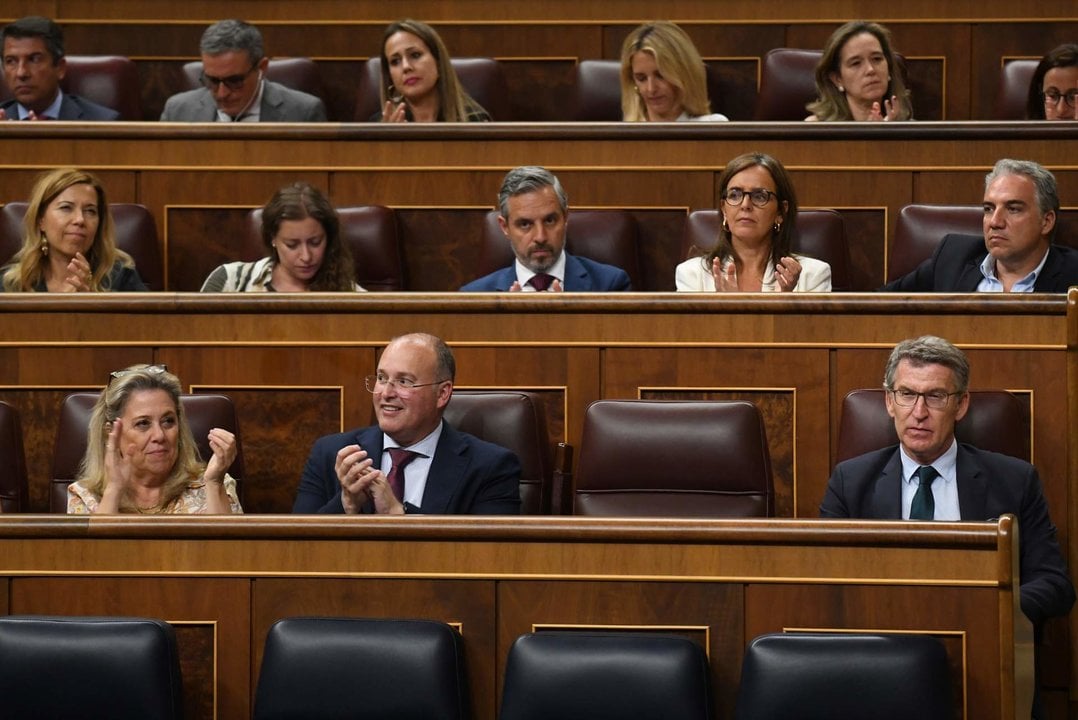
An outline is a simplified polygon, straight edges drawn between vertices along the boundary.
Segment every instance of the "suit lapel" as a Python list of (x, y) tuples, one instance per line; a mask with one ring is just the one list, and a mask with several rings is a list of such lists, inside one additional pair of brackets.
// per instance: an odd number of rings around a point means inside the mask
[(956, 464), (957, 487), (959, 500), (960, 518), (964, 521), (981, 521), (986, 519), (987, 483), (987, 475), (982, 469), (972, 454), (959, 443)]
[(280, 108), (283, 103), (283, 98), (276, 92), (276, 88), (267, 81), (264, 81), (259, 114), (260, 122), (276, 122), (281, 120)]
[(902, 467), (900, 455), (900, 451), (897, 447), (892, 456), (882, 470), (878, 481), (875, 485), (870, 503), (870, 513), (868, 517), (874, 519), (902, 519)]
[(495, 278), (495, 289), (499, 291), (508, 291), (513, 283), (517, 281), (516, 270), (515, 264), (499, 271)]
[(566, 260), (564, 291), (591, 291), (593, 286), (590, 276), (585, 267), (573, 256), (565, 252)]
[(961, 273), (956, 284), (955, 291), (960, 292), (975, 292), (979, 284), (983, 277), (980, 271), (979, 263), (971, 262), (964, 265)]
[(463, 481), (468, 462), (465, 452), (467, 448), (460, 435), (447, 423), (443, 422), (442, 431), (428, 475), (420, 512), (427, 514), (448, 514), (449, 503), (455, 496)]
[(61, 105), (59, 111), (58, 120), (77, 120), (82, 118), (82, 109), (72, 101), (66, 93), (62, 97)]
[(1061, 269), (1061, 264), (1059, 261), (1059, 253), (1050, 245), (1047, 258), (1041, 271), (1038, 275), (1034, 285), (1034, 290), (1044, 292), (1046, 291), (1050, 292), (1055, 286), (1055, 281), (1059, 274)]

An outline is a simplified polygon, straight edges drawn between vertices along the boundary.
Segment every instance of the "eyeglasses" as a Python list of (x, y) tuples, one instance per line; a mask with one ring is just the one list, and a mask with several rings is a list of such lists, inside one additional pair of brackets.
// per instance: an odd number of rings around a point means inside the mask
[(109, 385), (113, 379), (117, 379), (129, 375), (139, 373), (144, 373), (152, 375), (160, 375), (168, 372), (167, 365), (161, 364), (153, 364), (151, 365), (139, 366), (110, 372), (109, 377)]
[(1041, 93), (1046, 106), (1057, 106), (1062, 99), (1069, 108), (1074, 108), (1078, 102), (1078, 89), (1074, 89), (1062, 94), (1056, 90), (1051, 90)]
[(762, 207), (766, 206), (772, 197), (777, 197), (776, 193), (761, 188), (746, 192), (746, 191), (740, 188), (729, 188), (722, 197), (725, 202), (732, 206), (740, 206), (743, 202), (744, 198), (748, 196), (752, 204), (757, 207)]
[(221, 78), (207, 75), (204, 72), (200, 74), (200, 82), (204, 86), (212, 91), (216, 91), (221, 84), (225, 84), (226, 88), (232, 91), (237, 91), (241, 89), (247, 77), (257, 69), (258, 65), (256, 64), (244, 73)]
[(945, 408), (948, 404), (952, 396), (963, 395), (959, 392), (949, 393), (936, 391), (925, 393), (916, 392), (906, 389), (898, 389), (896, 390), (890, 390), (893, 396), (894, 401), (898, 406), (905, 407), (914, 407), (919, 398), (923, 398), (926, 406), (931, 409), (939, 410)]
[(410, 378), (401, 378), (393, 380), (382, 374), (376, 375), (369, 375), (365, 377), (365, 386), (368, 391), (373, 393), (380, 389), (384, 389), (390, 385), (394, 385), (399, 393), (406, 395), (419, 388), (441, 384), (449, 380), (440, 380), (428, 383), (418, 383)]

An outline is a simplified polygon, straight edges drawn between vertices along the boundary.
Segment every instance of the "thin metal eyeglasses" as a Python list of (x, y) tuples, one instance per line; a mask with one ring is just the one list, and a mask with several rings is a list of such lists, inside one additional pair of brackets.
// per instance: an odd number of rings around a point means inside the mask
[(395, 385), (398, 391), (406, 394), (416, 389), (448, 382), (448, 379), (440, 380), (428, 383), (418, 383), (410, 378), (401, 378), (393, 380), (384, 375), (379, 374), (377, 375), (369, 375), (364, 378), (366, 389), (373, 394), (379, 387), (384, 388), (390, 385)]
[(916, 405), (918, 398), (923, 398), (926, 406), (931, 409), (939, 410), (946, 408), (951, 397), (964, 394), (960, 392), (949, 393), (936, 391), (924, 393), (916, 392), (906, 389), (891, 389), (890, 391), (896, 404), (902, 407), (913, 407)]
[(1055, 90), (1051, 90), (1041, 93), (1046, 106), (1057, 106), (1062, 99), (1067, 107), (1074, 108), (1078, 102), (1078, 89), (1073, 89), (1065, 93), (1061, 93)]
[(740, 206), (743, 202), (744, 198), (748, 196), (752, 204), (757, 207), (765, 207), (773, 196), (777, 198), (777, 194), (766, 189), (758, 188), (750, 191), (746, 191), (740, 188), (729, 188), (722, 197), (725, 202), (732, 206)]
[(231, 91), (237, 91), (241, 89), (247, 77), (257, 69), (258, 65), (256, 64), (244, 73), (221, 78), (207, 75), (204, 72), (200, 74), (200, 81), (202, 85), (212, 91), (216, 91), (222, 83)]
[(146, 373), (152, 375), (159, 375), (169, 372), (166, 364), (151, 364), (149, 365), (137, 366), (129, 368), (110, 372), (108, 384), (111, 384), (112, 380), (136, 373)]

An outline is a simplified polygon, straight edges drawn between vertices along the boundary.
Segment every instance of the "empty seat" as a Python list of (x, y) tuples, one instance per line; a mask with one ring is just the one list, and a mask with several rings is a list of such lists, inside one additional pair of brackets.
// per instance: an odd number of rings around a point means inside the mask
[[(338, 208), (341, 239), (348, 246), (354, 262), (356, 281), (368, 291), (400, 291), (406, 288), (404, 266), (395, 213), (388, 207), (375, 205)], [(262, 209), (257, 207), (248, 214), (247, 233), (238, 257), (231, 259), (250, 261), (263, 257), (266, 253), (261, 237), (261, 225)]]
[(508, 449), (515, 453), (521, 462), (522, 472), (520, 480), (521, 514), (550, 514), (553, 475), (551, 446), (548, 439), (546, 415), (542, 402), (533, 393), (514, 391), (473, 391), (455, 390), (443, 418), (455, 428)]
[[(827, 262), (831, 266), (833, 291), (846, 291), (856, 289), (851, 287), (848, 251), (844, 219), (840, 213), (829, 209), (803, 210), (799, 209), (791, 245), (794, 252)], [(698, 210), (691, 212), (686, 223), (683, 242), (684, 254), (688, 256), (696, 254), (706, 255), (716, 247), (721, 220), (718, 210)], [(867, 290), (871, 288), (855, 288)]]
[[(308, 58), (294, 57), (292, 58), (273, 58), (269, 61), (265, 74), (266, 79), (296, 90), (306, 93), (325, 100), (321, 77), (316, 63)], [(183, 71), (186, 82), (185, 91), (202, 87), (201, 78), (203, 67), (202, 61), (193, 61), (184, 64)]]
[(871, 718), (875, 720), (951, 720), (955, 717), (946, 651), (938, 639), (923, 635), (875, 635), (835, 633), (779, 633), (759, 636), (749, 644), (744, 657), (734, 720), (833, 720), (837, 718)]
[(994, 118), (998, 120), (1023, 120), (1027, 118), (1027, 106), (1031, 82), (1040, 59), (1016, 59), (1003, 62), (1001, 67), (1000, 80), (996, 96), (994, 110)]
[[(635, 218), (626, 210), (572, 210), (566, 233), (565, 250), (571, 254), (619, 267), (629, 275), (633, 288), (640, 289), (643, 281), (638, 249), (638, 228)], [(495, 210), (487, 214), (483, 227), (479, 265), (474, 277), (480, 277), (512, 264), (515, 258), (510, 241), (501, 230), (498, 221), (499, 212)]]
[[(156, 226), (153, 216), (144, 205), (129, 203), (111, 203), (109, 207), (113, 220), (117, 247), (132, 256), (140, 276), (150, 291), (164, 291), (164, 272)], [(28, 204), (24, 202), (13, 202), (5, 204), (0, 212), (0, 266), (5, 263), (22, 247), (23, 223)]]
[(604, 400), (593, 402), (586, 411), (575, 479), (574, 514), (598, 516), (714, 517), (768, 517), (774, 515), (774, 496), (770, 457), (762, 418), (755, 404), (741, 401), (694, 401)]
[(760, 86), (754, 116), (757, 121), (802, 121), (809, 115), (806, 105), (816, 99), (815, 69), (822, 56), (822, 51), (787, 48), (774, 48), (766, 53), (763, 60)]
[(298, 617), (279, 620), (268, 631), (255, 698), (254, 720), (289, 720), (365, 718), (371, 720), (463, 720), (470, 716), (461, 637), (452, 627), (440, 622), (421, 620)]
[(549, 632), (523, 634), (512, 644), (507, 661), (499, 720), (550, 720), (554, 718), (578, 718), (590, 720), (607, 720), (676, 718), (680, 720), (706, 720), (712, 716), (710, 674), (706, 653), (699, 645), (685, 638), (639, 633)]
[(140, 121), (144, 119), (141, 107), (141, 91), (135, 63), (129, 57), (108, 55), (96, 56), (66, 55), (66, 74), (61, 83), (61, 89), (117, 111), (120, 115), (120, 120)]
[[(66, 397), (61, 408), (56, 441), (54, 445), (50, 499), (50, 512), (65, 513), (68, 499), (67, 487), (76, 480), (80, 463), (86, 451), (87, 431), (92, 410), (100, 393), (74, 393)], [(237, 494), (243, 503), (243, 478), (245, 474), (242, 443), (237, 416), (231, 399), (221, 395), (185, 395), (180, 398), (189, 425), (201, 456), (205, 462), (212, 456), (207, 437), (210, 429), (216, 427), (225, 429), (236, 435), (237, 454), (228, 472), (237, 482)]]
[[(452, 57), (450, 62), (463, 89), (490, 114), (493, 121), (510, 121), (515, 119), (510, 102), (508, 83), (500, 63), (496, 59), (477, 57)], [(369, 58), (359, 75), (354, 118), (356, 122), (366, 122), (382, 111), (380, 90), (381, 80), (381, 57)]]
[(886, 281), (890, 282), (914, 270), (924, 261), (930, 258), (944, 237), (950, 233), (982, 235), (983, 210), (980, 206), (966, 205), (939, 205), (911, 204), (903, 207), (899, 213), (894, 240), (890, 248)]
[[(1031, 430), (1029, 408), (1014, 395), (1004, 390), (971, 390), (969, 407), (964, 418), (955, 425), (955, 433), (957, 440), (985, 450), (1006, 454), (1029, 462), (1031, 458)], [(885, 402), (885, 389), (856, 389), (848, 393), (843, 400), (837, 444), (836, 463), (872, 451), (899, 444), (892, 417), (888, 415)]]
[(0, 401), (0, 512), (7, 513), (21, 512), (28, 509), (28, 481), (20, 420), (17, 410), (10, 404)]
[(3, 716), (9, 718), (79, 718), (83, 720), (178, 720), (182, 719), (182, 685), (174, 633), (170, 625), (160, 620), (142, 618), (90, 617), (0, 616), (0, 694)]

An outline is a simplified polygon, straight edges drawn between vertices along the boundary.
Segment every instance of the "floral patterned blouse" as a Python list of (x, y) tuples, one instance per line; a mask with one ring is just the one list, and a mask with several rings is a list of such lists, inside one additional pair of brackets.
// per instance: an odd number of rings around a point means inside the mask
[[(152, 511), (144, 511), (148, 514), (207, 514), (206, 483), (200, 477), (198, 480), (190, 482), (182, 494), (165, 507)], [(75, 482), (68, 486), (67, 514), (91, 514), (96, 512), (101, 499), (79, 482)], [(225, 490), (228, 497), (232, 514), (239, 514), (243, 512), (237, 494), (236, 480), (226, 474), (224, 481)]]

